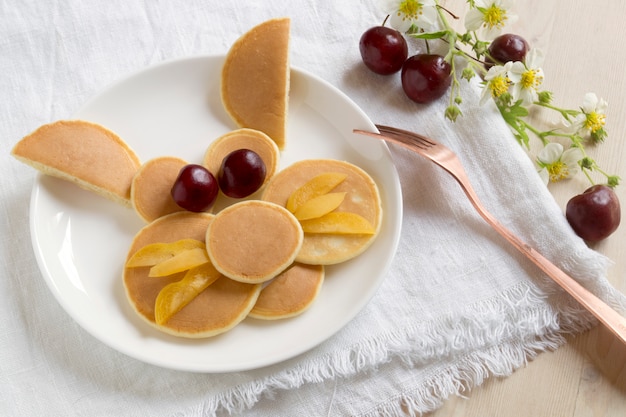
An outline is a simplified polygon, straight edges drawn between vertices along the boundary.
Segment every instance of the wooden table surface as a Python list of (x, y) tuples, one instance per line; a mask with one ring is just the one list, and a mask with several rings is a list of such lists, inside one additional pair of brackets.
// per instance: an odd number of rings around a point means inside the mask
[[(622, 224), (613, 235), (592, 247), (610, 258), (614, 263), (607, 276), (615, 287), (626, 294), (626, 21), (626, 2), (619, 0), (599, 2), (580, 0), (518, 0), (513, 9), (520, 19), (506, 30), (521, 35), (533, 46), (541, 49), (546, 56), (542, 67), (545, 74), (544, 89), (554, 92), (554, 104), (569, 108), (580, 107), (584, 93), (593, 92), (609, 102), (606, 129), (609, 137), (602, 145), (588, 149), (588, 153), (607, 171), (619, 175), (623, 182), (617, 189), (622, 207)], [(569, 338), (567, 344), (553, 352), (543, 353), (507, 378), (491, 378), (479, 387), (466, 391), (463, 396), (448, 399), (443, 407), (427, 417), (473, 416), (488, 417), (621, 417), (626, 416), (626, 347), (604, 328), (596, 327), (587, 333)], [(550, 185), (550, 190), (563, 210), (570, 197), (583, 191), (591, 184), (580, 174), (577, 178)], [(442, 3), (451, 10), (464, 16), (465, 0), (449, 0)], [(554, 119), (550, 113), (542, 112), (533, 116), (535, 124), (548, 123)]]

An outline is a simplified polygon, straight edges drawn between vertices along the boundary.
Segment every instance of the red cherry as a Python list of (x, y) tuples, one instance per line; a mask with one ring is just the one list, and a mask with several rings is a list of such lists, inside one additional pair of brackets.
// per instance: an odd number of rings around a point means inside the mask
[(266, 175), (266, 167), (261, 157), (254, 151), (247, 149), (240, 149), (232, 152), (225, 157), (222, 163), (218, 176), (219, 186), (223, 193), (228, 196), (234, 198), (243, 198), (248, 196), (255, 192), (263, 185)]
[(451, 66), (442, 56), (434, 54), (419, 54), (411, 57), (405, 62), (402, 68), (401, 78), (403, 90), (409, 98), (418, 103), (428, 103), (442, 96), (448, 89), (451, 83)]
[(491, 59), (487, 58), (488, 66), (490, 66), (493, 58), (498, 64), (503, 64), (510, 61), (524, 61), (526, 55), (529, 48), (527, 41), (519, 35), (511, 34), (504, 34), (497, 37), (493, 40), (488, 48), (488, 54)]
[(383, 26), (377, 26), (367, 30), (360, 38), (359, 47), (362, 59), (366, 66), (372, 71), (378, 74), (385, 75), (392, 74), (400, 70), (408, 55), (408, 47), (405, 38), (399, 31)]
[(208, 210), (213, 204), (218, 194), (219, 189), (217, 181), (213, 175), (203, 166), (194, 164), (190, 164), (183, 167), (173, 185), (171, 191), (172, 198), (180, 207), (193, 212), (202, 212)]
[(594, 242), (599, 241), (607, 237), (611, 234), (618, 228), (621, 218), (620, 202), (616, 194), (613, 189), (605, 185), (594, 185), (586, 190), (581, 194), (575, 196), (569, 200), (566, 206), (566, 218), (577, 235), (589, 242)]

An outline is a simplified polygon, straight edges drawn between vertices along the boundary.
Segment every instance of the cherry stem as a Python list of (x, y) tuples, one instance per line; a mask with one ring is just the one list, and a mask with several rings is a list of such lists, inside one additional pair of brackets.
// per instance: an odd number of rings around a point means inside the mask
[(458, 20), (461, 18), (457, 15), (456, 15), (450, 11), (450, 10), (445, 7), (441, 6), (442, 5), (437, 4), (437, 7), (443, 10), (444, 11), (454, 19), (457, 20)]

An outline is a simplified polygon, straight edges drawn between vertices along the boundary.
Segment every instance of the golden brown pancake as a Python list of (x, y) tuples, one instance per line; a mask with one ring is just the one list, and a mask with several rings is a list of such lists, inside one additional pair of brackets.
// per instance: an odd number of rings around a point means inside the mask
[(309, 265), (294, 263), (293, 265), (273, 279), (264, 287), (256, 303), (249, 316), (257, 319), (272, 320), (293, 317), (299, 315), (311, 306), (319, 293), (324, 280), (324, 267), (320, 265)]
[(252, 150), (260, 156), (264, 163), (266, 169), (265, 184), (274, 175), (277, 169), (279, 158), (279, 150), (275, 142), (263, 132), (254, 129), (242, 128), (230, 132), (220, 137), (210, 144), (203, 158), (203, 165), (217, 178), (223, 161), (225, 157), (235, 150), (246, 149)]
[[(181, 310), (173, 316), (162, 326), (156, 325), (154, 317), (155, 301), (160, 290), (168, 284), (182, 279), (184, 272), (164, 277), (148, 277), (150, 267), (124, 268), (123, 280), (127, 296), (132, 306), (142, 319), (160, 330), (178, 336), (196, 338), (213, 336), (231, 329), (245, 318), (254, 305), (261, 289), (261, 284), (247, 284), (235, 281), (222, 276), (202, 292)], [(208, 226), (214, 218), (213, 214), (204, 213), (178, 212), (160, 218), (142, 228), (135, 237), (129, 250), (127, 260), (135, 252), (147, 244), (160, 242), (167, 243), (187, 238), (203, 240)]]
[(221, 79), (221, 96), (225, 109), (238, 126), (261, 130), (274, 140), (280, 149), (284, 149), (288, 107), (288, 98), (290, 77), (289, 58), (290, 18), (277, 18), (266, 21), (251, 29), (234, 42), (227, 54), (223, 67)]
[(157, 157), (143, 164), (139, 169), (133, 179), (131, 189), (131, 198), (132, 206), (140, 217), (148, 223), (164, 215), (184, 210), (173, 199), (171, 195), (171, 189), (180, 171), (188, 163), (180, 158), (169, 157)]
[(304, 242), (295, 261), (307, 264), (315, 264), (328, 265), (343, 262), (360, 254), (370, 246), (379, 232), (382, 219), (382, 211), (380, 195), (376, 184), (370, 176), (359, 167), (344, 161), (328, 159), (319, 159), (315, 160), (303, 160), (293, 164), (276, 174), (266, 186), (262, 199), (273, 202), (284, 207), (290, 195), (297, 189), (317, 175), (330, 172), (345, 173), (348, 177), (331, 192), (345, 192), (346, 196), (336, 211), (355, 213), (365, 218), (375, 228), (375, 233), (371, 235), (319, 234), (305, 233)]
[(275, 204), (258, 200), (250, 200), (237, 203), (226, 208), (215, 215), (206, 232), (206, 244), (209, 257), (216, 269), (229, 278), (246, 283), (261, 283), (273, 278), (292, 264), (302, 244), (303, 232), (297, 219), (286, 209)]
[(141, 164), (139, 159), (129, 146), (113, 132), (97, 124), (80, 120), (62, 120), (42, 126), (19, 141), (11, 151), (14, 157), (47, 175), (55, 176), (74, 183), (85, 189), (92, 191), (126, 206), (130, 206), (131, 181)]

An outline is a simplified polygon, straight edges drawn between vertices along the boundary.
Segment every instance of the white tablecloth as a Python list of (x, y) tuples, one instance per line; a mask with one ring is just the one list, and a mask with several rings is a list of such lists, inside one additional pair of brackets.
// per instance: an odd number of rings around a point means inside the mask
[(296, 358), (263, 369), (227, 374), (196, 374), (158, 368), (125, 356), (95, 339), (68, 316), (51, 294), (37, 266), (29, 236), (30, 191), (36, 172), (10, 157), (9, 150), (22, 137), (44, 123), (71, 117), (88, 99), (114, 81), (164, 60), (203, 54), (224, 54), (236, 38), (253, 26), (272, 17), (289, 16), (292, 20), (291, 63), (323, 78), (350, 96), (374, 121), (424, 133), (449, 145), (459, 153), (480, 196), (495, 216), (606, 301), (618, 306), (623, 300), (604, 279), (611, 262), (590, 249), (571, 232), (559, 209), (537, 175), (530, 161), (492, 106), (478, 106), (478, 86), (463, 85), (464, 115), (454, 124), (443, 120), (444, 99), (427, 106), (412, 103), (402, 94), (398, 76), (380, 77), (366, 70), (359, 59), (358, 41), (362, 32), (385, 18), (377, 2), (253, 1), (65, 1), (60, 2), (8, 1), (0, 3), (0, 141), (1, 236), (0, 295), (0, 416), (208, 416), (230, 412), (264, 416), (287, 415), (402, 415), (402, 410), (425, 411), (435, 409), (445, 397), (482, 383), (487, 377), (507, 375), (543, 350), (556, 348), (564, 342), (563, 334), (587, 329), (595, 322), (483, 222), (473, 210), (454, 181), (441, 170), (400, 148), (391, 147), (402, 182), (404, 198), (403, 235), (391, 270), (375, 296), (354, 320), (323, 344)]

